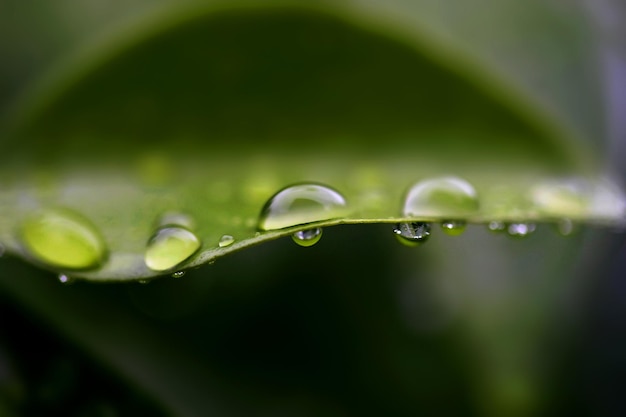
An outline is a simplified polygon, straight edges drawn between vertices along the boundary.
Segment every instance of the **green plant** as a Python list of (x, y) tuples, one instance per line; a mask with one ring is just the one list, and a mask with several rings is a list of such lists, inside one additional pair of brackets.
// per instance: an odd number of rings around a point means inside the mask
[[(357, 400), (359, 390), (374, 393), (382, 413), (398, 398), (393, 413), (438, 406), (439, 400), (409, 398), (428, 385), (409, 376), (429, 365), (406, 351), (423, 348), (428, 357), (454, 358), (454, 340), (479, 350), (478, 371), (462, 360), (464, 371), (447, 370), (445, 376), (465, 375), (476, 383), (476, 399), (460, 405), (496, 415), (507, 413), (532, 414), (543, 397), (534, 389), (542, 370), (526, 366), (547, 327), (542, 318), (551, 313), (550, 301), (571, 270), (557, 272), (580, 247), (581, 235), (559, 242), (543, 228), (528, 243), (481, 235), (476, 225), (457, 241), (440, 234), (413, 252), (393, 244), (392, 224), (406, 222), (464, 221), (471, 224), (568, 221), (597, 225), (621, 225), (625, 202), (618, 189), (603, 179), (602, 144), (591, 139), (603, 136), (598, 77), (577, 64), (592, 64), (595, 46), (586, 39), (591, 30), (578, 9), (566, 13), (543, 2), (489, 2), (493, 14), (458, 13), (458, 5), (437, 7), (435, 2), (350, 2), (315, 4), (288, 1), (163, 4), (159, 11), (137, 1), (141, 17), (111, 37), (93, 43), (12, 109), (3, 136), (0, 238), (8, 251), (69, 279), (92, 281), (140, 281), (189, 269), (193, 272), (181, 282), (158, 280), (148, 287), (93, 287), (85, 282), (68, 289), (44, 283), (30, 267), (16, 262), (9, 267), (20, 279), (3, 278), (5, 291), (47, 319), (77, 343), (162, 401), (166, 409), (178, 415), (204, 415), (211, 410), (255, 410), (299, 373), (284, 373), (263, 390), (250, 374), (273, 375), (260, 358), (241, 370), (214, 346), (235, 346), (193, 334), (199, 317), (214, 317), (200, 326), (224, 337), (246, 319), (245, 301), (277, 321), (261, 307), (265, 301), (297, 312), (309, 331), (324, 322), (320, 338), (336, 337), (355, 350), (355, 341), (382, 349), (370, 376), (358, 357), (345, 369), (347, 389), (332, 386), (332, 378), (304, 378), (294, 413), (313, 406), (311, 414), (368, 410)], [(433, 308), (440, 316), (453, 307), (455, 297), (441, 287), (461, 285), (459, 266), (448, 261), (451, 255), (467, 267), (479, 254), (458, 254), (467, 242), (477, 242), (499, 261), (465, 273), (473, 280), (478, 272), (502, 276), (502, 282), (486, 285), (496, 293), (475, 295), (481, 283), (470, 280), (464, 297), (468, 314), (444, 340), (427, 336), (432, 323), (418, 323), (417, 341), (395, 313), (391, 295), (375, 298), (399, 285), (410, 295), (412, 285), (425, 286), (442, 304)], [(261, 208), (280, 188), (303, 181), (326, 184), (341, 192), (348, 204), (340, 213), (260, 231)], [(405, 210), (407, 191), (416, 181), (450, 175), (466, 179), (476, 188), (480, 207), (467, 211), (439, 211), (417, 216)], [(171, 216), (187, 225), (203, 246), (195, 256), (196, 243), (181, 249), (180, 262), (146, 265), (145, 246), (161, 225), (171, 225)], [(304, 254), (273, 240), (312, 228), (337, 226), (344, 259), (331, 256), (324, 240)], [(516, 260), (540, 253), (552, 247), (564, 256), (540, 261), (526, 286), (517, 292)], [(298, 298), (299, 291), (312, 290), (325, 300), (327, 290), (342, 300), (325, 311), (326, 319), (315, 320), (310, 296)], [(397, 282), (394, 269), (418, 255), (424, 277)], [(388, 393), (382, 384), (354, 383), (352, 371), (365, 371), (364, 378), (398, 379), (399, 394)], [(349, 322), (375, 325), (348, 338), (349, 326), (330, 326), (335, 314)], [(210, 293), (214, 285), (223, 286), (221, 294), (244, 310), (229, 309)], [(366, 311), (370, 304), (396, 330), (388, 330)], [(58, 240), (45, 241), (49, 237), (71, 233), (67, 249), (60, 250)], [(242, 249), (251, 252), (231, 255), (252, 264), (244, 268), (223, 255)], [(285, 268), (292, 268), (307, 284), (290, 284)], [(342, 224), (381, 223), (361, 233)], [(369, 268), (353, 266), (362, 253), (370, 256)], [(249, 384), (241, 394), (235, 386), (241, 373)], [(241, 395), (250, 405), (230, 404), (228, 397)], [(528, 294), (539, 294), (546, 299), (529, 306)], [(131, 294), (122, 302), (107, 299), (118, 292)], [(209, 359), (197, 361), (198, 349), (209, 349)], [(332, 276), (344, 284), (315, 284)], [(367, 287), (354, 299), (350, 293), (361, 284)], [(219, 245), (222, 236), (233, 236), (233, 244)], [(161, 333), (168, 335), (168, 348), (160, 348)], [(449, 387), (442, 381), (433, 392), (439, 395)], [(302, 323), (296, 322), (279, 325), (291, 331)], [(358, 315), (351, 317), (350, 302), (356, 303)], [(331, 349), (320, 360), (332, 360)], [(184, 329), (168, 328), (171, 320)], [(205, 390), (218, 398), (209, 402)]]

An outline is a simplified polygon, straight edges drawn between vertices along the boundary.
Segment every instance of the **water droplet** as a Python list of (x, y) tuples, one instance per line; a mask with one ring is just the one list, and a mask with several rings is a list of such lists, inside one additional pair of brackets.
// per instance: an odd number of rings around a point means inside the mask
[(441, 223), (441, 227), (444, 232), (449, 235), (453, 236), (457, 236), (461, 234), (465, 231), (466, 225), (466, 221), (454, 221), (448, 220), (450, 221), (445, 221)]
[(60, 282), (63, 284), (69, 284), (73, 282), (72, 278), (65, 274), (59, 274), (58, 277), (59, 282)]
[(235, 238), (233, 236), (229, 235), (223, 235), (220, 239), (218, 244), (220, 248), (221, 247), (226, 247), (234, 243), (235, 242)]
[(322, 232), (322, 228), (315, 228), (311, 229), (308, 229), (296, 232), (292, 236), (293, 241), (301, 246), (305, 247), (309, 247), (317, 243), (321, 238)]
[(158, 229), (149, 241), (144, 258), (147, 267), (154, 271), (167, 271), (177, 266), (189, 258), (200, 249), (201, 243), (197, 236), (189, 230), (182, 227), (173, 226)]
[(474, 187), (466, 181), (455, 177), (444, 177), (434, 179), (426, 180), (416, 183), (409, 191), (405, 200), (404, 208), (403, 212), (405, 216), (462, 216), (476, 212), (479, 208), (478, 197)]
[(512, 223), (508, 225), (507, 231), (510, 236), (519, 237), (524, 237), (534, 232), (536, 227), (535, 224), (529, 223)]
[(400, 242), (408, 246), (416, 246), (427, 241), (430, 235), (430, 230), (431, 228), (429, 223), (421, 222), (411, 222), (409, 223), (400, 223), (395, 225), (393, 231)]
[(195, 223), (192, 218), (188, 215), (178, 212), (167, 212), (160, 216), (156, 225), (156, 228), (162, 228), (168, 226), (176, 226), (183, 227), (189, 230), (194, 229)]
[(258, 228), (265, 231), (285, 228), (308, 223), (340, 217), (346, 213), (346, 202), (343, 196), (337, 191), (329, 187), (319, 184), (308, 183), (295, 185), (282, 189), (269, 199), (263, 208), (260, 217)]
[(585, 190), (586, 186), (582, 182), (573, 180), (550, 181), (539, 184), (533, 187), (531, 191), (531, 198), (536, 209), (541, 213), (556, 216), (580, 216), (586, 213), (588, 209), (588, 201), (586, 201)]
[(174, 278), (182, 278), (186, 273), (187, 272), (180, 270), (182, 271), (177, 271), (172, 274), (171, 276)]
[(572, 234), (574, 230), (574, 225), (572, 221), (570, 219), (564, 218), (557, 223), (557, 229), (559, 233), (563, 236), (568, 236)]
[(106, 257), (106, 247), (104, 241), (95, 227), (87, 219), (75, 212), (65, 209), (50, 209), (38, 213), (28, 218), (23, 224), (21, 230), (21, 236), (23, 244), (33, 257), (42, 262), (57, 267), (71, 269), (89, 269), (100, 265)]
[(501, 232), (506, 230), (506, 226), (504, 222), (498, 221), (490, 221), (488, 225), (488, 229), (493, 232)]
[(144, 285), (149, 284), (149, 280), (145, 279), (140, 280), (138, 281), (140, 285), (141, 284)]

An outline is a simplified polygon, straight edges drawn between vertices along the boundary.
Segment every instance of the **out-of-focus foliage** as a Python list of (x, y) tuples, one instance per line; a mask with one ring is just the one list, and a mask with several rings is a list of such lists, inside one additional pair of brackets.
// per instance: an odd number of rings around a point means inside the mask
[[(556, 176), (589, 176), (602, 171), (601, 150), (606, 147), (605, 109), (597, 39), (582, 4), (553, 1), (473, 1), (217, 2), (99, 2), (95, 1), (23, 2), (9, 0), (0, 5), (0, 108), (6, 122), (2, 131), (1, 235), (10, 252), (25, 254), (18, 238), (20, 221), (35, 208), (49, 205), (70, 207), (93, 220), (114, 253), (131, 254), (133, 261), (116, 265), (117, 279), (145, 276), (141, 254), (160, 214), (173, 210), (190, 213), (207, 248), (216, 248), (222, 233), (253, 243), (289, 233), (255, 236), (256, 218), (265, 199), (292, 181), (322, 181), (342, 190), (357, 208), (354, 222), (398, 216), (404, 190), (418, 178), (452, 173), (469, 178), (485, 196), (503, 186), (522, 200), (529, 187)], [(615, 249), (606, 231), (581, 227), (565, 240), (544, 225), (523, 241), (470, 226), (463, 236), (450, 237), (436, 230), (428, 243), (416, 249), (398, 246), (388, 225), (329, 226), (318, 244), (305, 250), (284, 239), (253, 247), (187, 273), (184, 278), (156, 280), (150, 284), (60, 285), (52, 275), (14, 258), (1, 260), (2, 315), (0, 319), (0, 413), (17, 415), (72, 402), (74, 415), (130, 415), (157, 408), (174, 415), (412, 415), (424, 414), (529, 415), (596, 411), (600, 400), (586, 396), (593, 373), (583, 368), (576, 338), (585, 322), (584, 296), (592, 286), (589, 277), (607, 275)], [(70, 370), (89, 361), (105, 386), (121, 384), (133, 394), (94, 399), (71, 388), (54, 392), (48, 404), (28, 388), (46, 386), (75, 386), (99, 378)], [(58, 377), (36, 372), (26, 366), (43, 333), (81, 351), (68, 350), (71, 360), (49, 360)], [(22, 336), (5, 323), (21, 323), (33, 333)], [(104, 269), (91, 277), (112, 278), (112, 270)], [(63, 63), (44, 80), (35, 82), (58, 63)], [(29, 316), (41, 325), (27, 326)]]

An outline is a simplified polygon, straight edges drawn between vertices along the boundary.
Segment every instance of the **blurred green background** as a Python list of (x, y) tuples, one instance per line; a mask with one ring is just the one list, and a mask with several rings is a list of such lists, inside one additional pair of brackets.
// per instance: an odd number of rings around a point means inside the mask
[[(450, 237), (436, 230), (426, 245), (409, 249), (396, 243), (390, 225), (341, 225), (326, 229), (320, 243), (303, 249), (286, 238), (251, 247), (189, 272), (181, 279), (162, 278), (147, 284), (60, 284), (54, 274), (8, 255), (0, 259), (0, 416), (125, 416), (136, 415), (193, 416), (265, 416), (458, 415), (499, 416), (571, 415), (618, 416), (626, 413), (621, 394), (626, 387), (626, 243), (623, 232), (588, 226), (564, 239), (547, 223), (526, 239), (512, 239), (473, 224), (461, 237)], [(624, 176), (626, 92), (625, 10), (619, 1), (393, 1), (320, 2), (314, 9), (349, 18), (371, 32), (372, 64), (386, 57), (393, 45), (375, 33), (401, 38), (416, 27), (426, 59), (438, 57), (489, 100), (470, 117), (459, 116), (450, 102), (418, 104), (430, 110), (428, 121), (412, 120), (410, 95), (380, 90), (383, 98), (398, 99), (402, 109), (388, 112), (383, 124), (360, 118), (372, 97), (356, 95), (353, 103), (341, 101), (325, 123), (350, 126), (373, 142), (390, 125), (428, 123), (478, 131), (497, 119), (510, 130), (509, 110), (489, 103), (517, 103), (508, 96), (522, 95), (536, 106), (535, 111), (565, 128), (561, 150), (538, 139), (535, 145), (539, 159), (559, 161), (560, 155), (585, 152), (594, 165)], [(176, 10), (189, 6), (186, 16), (211, 14), (211, 7), (232, 9), (235, 16), (253, 3), (143, 1), (5, 0), (0, 4), (0, 114), (7, 127), (16, 121), (21, 102), (36, 103), (38, 93), (54, 91), (55, 74), (69, 71), (88, 57), (97, 57), (85, 68), (100, 95), (111, 102), (90, 102), (88, 93), (64, 96), (42, 119), (57, 131), (33, 134), (31, 141), (17, 144), (1, 129), (3, 161), (19, 166), (23, 157), (36, 159), (54, 149), (45, 136), (62, 137), (69, 132), (45, 118), (66, 117), (83, 105), (74, 135), (61, 144), (73, 150), (75, 159), (102, 138), (83, 139), (81, 122), (127, 104), (123, 93), (135, 85), (97, 85), (99, 63), (107, 63), (107, 45), (132, 48), (134, 36), (154, 20), (146, 39), (155, 39), (181, 16)], [(141, 149), (153, 140), (168, 143), (161, 131), (184, 132), (185, 123), (202, 124), (202, 111), (168, 119), (140, 109), (106, 125), (120, 141), (108, 156), (116, 162), (118, 146)], [(269, 110), (241, 129), (281, 139), (237, 143), (253, 153), (300, 146), (281, 137), (312, 130), (289, 119), (275, 119)], [(167, 68), (150, 68), (154, 77), (144, 85), (148, 93), (177, 104), (193, 94), (193, 79), (182, 91), (158, 83), (178, 67), (174, 59)], [(255, 4), (255, 9), (296, 10), (294, 25), (310, 12), (304, 2), (277, 1)], [(185, 56), (184, 46), (165, 37), (149, 50), (170, 57)], [(312, 45), (337, 42), (314, 18)], [(276, 42), (290, 34), (268, 24), (265, 35)], [(489, 140), (471, 142), (477, 158), (489, 152)], [(426, 67), (424, 84), (440, 79), (436, 66)], [(266, 68), (246, 68), (246, 75), (270, 70), (285, 63), (272, 60)], [(156, 127), (143, 138), (126, 139), (153, 122)], [(225, 111), (223, 131), (232, 133), (233, 114)], [(251, 84), (238, 93), (264, 92), (263, 85)], [(462, 82), (445, 92), (446, 99), (465, 89)], [(324, 151), (342, 146), (329, 137)], [(208, 37), (197, 42), (219, 45), (220, 39)], [(227, 78), (235, 71), (226, 65), (219, 74)], [(320, 97), (327, 97), (320, 84), (325, 74), (317, 74)], [(490, 86), (504, 80), (511, 90)], [(220, 16), (205, 23), (220, 26)], [(238, 111), (236, 94), (229, 108)], [(392, 148), (389, 157), (406, 155)], [(128, 58), (141, 63), (141, 54)], [(349, 137), (343, 146), (356, 146)], [(523, 114), (524, 106), (510, 106)]]

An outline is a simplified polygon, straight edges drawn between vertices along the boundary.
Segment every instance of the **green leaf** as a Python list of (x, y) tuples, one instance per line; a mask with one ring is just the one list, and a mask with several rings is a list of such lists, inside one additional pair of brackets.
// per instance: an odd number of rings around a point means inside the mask
[[(522, 87), (498, 75), (502, 70), (487, 72), (479, 59), (431, 35), (438, 31), (407, 17), (418, 15), (413, 5), (400, 2), (382, 8), (364, 3), (317, 6), (268, 1), (260, 5), (244, 3), (176, 9), (78, 59), (65, 74), (41, 87), (16, 115), (1, 149), (3, 187), (0, 196), (0, 240), (12, 253), (38, 261), (24, 245), (20, 225), (37, 211), (62, 208), (83, 217), (102, 235), (110, 257), (98, 269), (77, 271), (43, 265), (76, 277), (98, 280), (144, 279), (164, 273), (148, 270), (143, 257), (148, 243), (168, 214), (184, 215), (192, 223), (187, 225), (203, 244), (198, 254), (168, 272), (199, 266), (231, 252), (307, 229), (349, 223), (450, 220), (445, 215), (406, 216), (402, 203), (409, 188), (418, 180), (452, 175), (469, 181), (478, 191), (480, 209), (459, 219), (470, 222), (575, 220), (608, 223), (622, 222), (624, 202), (620, 192), (598, 175), (596, 158), (577, 139), (576, 129), (567, 129)], [(280, 188), (300, 182), (324, 183), (340, 192), (347, 202), (347, 215), (262, 233), (258, 227), (262, 207)], [(233, 236), (234, 243), (220, 248), (219, 242), (224, 235)]]

